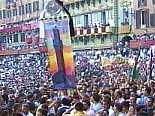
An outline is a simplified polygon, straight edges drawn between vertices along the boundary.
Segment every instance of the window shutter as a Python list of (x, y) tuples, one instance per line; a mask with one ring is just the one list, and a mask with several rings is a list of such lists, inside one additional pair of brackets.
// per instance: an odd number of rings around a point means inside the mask
[(141, 0), (138, 0), (138, 7), (142, 6), (141, 5)]
[(147, 6), (147, 0), (144, 0), (144, 6)]
[(83, 6), (84, 8), (84, 1), (82, 1), (80, 3), (82, 8)]
[(88, 6), (90, 6), (90, 0), (86, 0)]
[(79, 9), (79, 2), (76, 2), (76, 8)]
[(141, 26), (141, 11), (136, 11), (136, 27), (138, 30)]
[(155, 14), (150, 14), (150, 25), (153, 27), (155, 27)]
[(149, 10), (148, 8), (145, 12), (145, 21), (146, 27), (149, 27)]
[(73, 3), (71, 3), (71, 8), (74, 9), (75, 8), (75, 4)]
[(101, 0), (98, 0), (100, 5), (101, 1)]

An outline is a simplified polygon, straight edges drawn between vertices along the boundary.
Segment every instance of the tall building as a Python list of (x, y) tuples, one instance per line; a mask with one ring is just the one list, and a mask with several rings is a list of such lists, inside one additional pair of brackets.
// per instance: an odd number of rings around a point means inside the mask
[(133, 19), (134, 23), (133, 24), (134, 28), (133, 39), (135, 40), (130, 41), (130, 47), (133, 48), (147, 48), (153, 45), (155, 45), (155, 0), (134, 0), (133, 3), (134, 13), (134, 17)]
[[(111, 47), (118, 41), (124, 37), (132, 34), (133, 14), (133, 7), (132, 0), (63, 0), (65, 8), (69, 11), (73, 19), (75, 30), (75, 35), (72, 39), (72, 44), (74, 49), (95, 48), (104, 48)], [(44, 8), (46, 4), (49, 0), (1, 0), (0, 3), (0, 49), (3, 50), (15, 49), (13, 50), (24, 48), (36, 48), (44, 45), (44, 39), (39, 36), (40, 34), (39, 23), (38, 23), (40, 19), (45, 19), (49, 18), (58, 19), (67, 18), (67, 14), (63, 11), (58, 15), (54, 15), (44, 14)]]
[(38, 23), (39, 13), (42, 8), (39, 5), (39, 1), (37, 0), (26, 0), (28, 1), (22, 0), (2, 0), (0, 6), (1, 4), (0, 11), (0, 49), (3, 50), (16, 50), (24, 48), (32, 48), (38, 45), (39, 45), (39, 41), (41, 42), (39, 38), (39, 27)]
[(155, 0), (135, 0), (134, 3), (135, 16), (135, 20), (134, 27), (135, 27), (134, 31), (136, 35), (140, 35), (148, 33), (148, 34), (151, 33), (155, 33)]
[(112, 47), (116, 42), (120, 40), (124, 37), (130, 35), (132, 35), (133, 31), (132, 29), (133, 17), (133, 4), (132, 0), (77, 0), (75, 1), (70, 3), (66, 3), (65, 7), (68, 9), (71, 14), (73, 18), (75, 30), (75, 37), (72, 38), (72, 43), (75, 49), (79, 49), (88, 48), (88, 49), (93, 48), (103, 48)]

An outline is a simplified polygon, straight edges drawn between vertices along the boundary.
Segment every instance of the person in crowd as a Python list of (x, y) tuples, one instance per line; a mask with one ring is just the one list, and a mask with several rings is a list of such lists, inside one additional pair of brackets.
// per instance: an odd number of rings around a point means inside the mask
[[(142, 48), (138, 50), (128, 48), (127, 42), (121, 42), (117, 44), (116, 49), (112, 48), (96, 50), (92, 49), (90, 50), (86, 50), (74, 51), (74, 55), (75, 67), (77, 82), (77, 87), (73, 88), (74, 92), (70, 92), (70, 95), (60, 95), (53, 92), (59, 93), (59, 91), (52, 87), (52, 83), (51, 74), (48, 73), (47, 66), (47, 62), (48, 58), (46, 53), (32, 53), (16, 55), (8, 56), (0, 56), (0, 116), (27, 116), (29, 115), (38, 116), (95, 116), (155, 116), (155, 81), (152, 79), (155, 79), (153, 74), (150, 80), (150, 68), (154, 72), (155, 61), (154, 63), (155, 56), (153, 52), (152, 60), (152, 68), (151, 65), (151, 57), (149, 48)], [(137, 58), (140, 50), (140, 55), (137, 61), (137, 67), (139, 70), (139, 77), (137, 80), (132, 78), (132, 71), (135, 63), (135, 59)], [(108, 61), (104, 64), (103, 62), (107, 57)], [(132, 60), (129, 64), (128, 60)], [(122, 58), (128, 59), (127, 61)]]
[(75, 105), (74, 109), (72, 110), (69, 116), (87, 116), (84, 110), (84, 106), (82, 102), (77, 102)]
[(30, 106), (27, 104), (22, 104), (22, 110), (23, 116), (33, 116), (33, 115), (30, 111)]
[(62, 114), (68, 110), (69, 109), (70, 109), (71, 102), (67, 97), (63, 97), (65, 98), (62, 98), (61, 103), (62, 105), (59, 107), (56, 115), (58, 116), (62, 116)]
[(91, 98), (91, 104), (90, 109), (92, 109), (95, 113), (102, 109), (102, 104), (100, 103), (101, 99), (100, 101), (101, 98), (100, 95), (96, 94), (93, 94)]

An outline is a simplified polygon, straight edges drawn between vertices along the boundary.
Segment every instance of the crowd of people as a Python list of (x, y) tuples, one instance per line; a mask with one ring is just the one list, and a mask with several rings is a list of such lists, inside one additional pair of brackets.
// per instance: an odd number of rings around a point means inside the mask
[[(8, 56), (0, 56), (0, 116), (155, 116), (155, 106), (154, 102), (155, 98), (155, 81), (153, 80), (155, 77), (155, 53), (151, 54), (150, 48), (141, 49), (137, 49), (133, 50), (128, 48), (126, 43), (119, 43), (116, 49), (111, 48), (107, 49), (93, 50), (95, 49), (79, 51), (74, 51), (74, 57), (76, 72), (77, 83), (77, 87), (67, 91), (65, 90), (55, 90), (52, 86), (52, 81), (51, 77), (48, 73), (47, 68), (48, 64), (47, 63), (48, 58), (46, 53), (33, 53), (16, 55)], [(129, 64), (131, 63), (125, 61), (113, 62), (116, 57), (121, 57), (124, 59), (131, 60), (137, 62), (137, 66), (139, 69), (139, 80), (132, 80), (132, 70), (134, 66)], [(103, 65), (104, 58), (108, 58), (111, 63), (107, 65)], [(150, 80), (150, 68), (152, 71), (152, 77)]]
[(135, 40), (155, 40), (155, 35), (153, 34), (143, 34), (145, 35), (141, 35), (141, 36), (139, 35), (135, 36), (137, 35), (133, 36), (134, 41)]

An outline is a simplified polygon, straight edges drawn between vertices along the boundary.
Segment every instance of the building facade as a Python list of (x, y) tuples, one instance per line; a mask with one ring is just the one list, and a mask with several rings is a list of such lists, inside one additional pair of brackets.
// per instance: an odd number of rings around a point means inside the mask
[(73, 3), (67, 4), (66, 3), (66, 7), (69, 11), (73, 17), (76, 36), (72, 38), (72, 42), (75, 49), (86, 48), (104, 48), (111, 47), (125, 36), (130, 35), (132, 35), (133, 31), (132, 29), (133, 17), (133, 4), (132, 0), (80, 0), (82, 1), (77, 1)]
[(39, 41), (43, 43), (39, 37), (39, 30), (38, 21), (40, 9), (41, 9), (39, 5), (39, 1), (35, 0), (26, 0), (28, 1), (20, 0), (1, 0), (0, 15), (0, 39), (1, 47), (0, 45), (1, 50), (16, 50), (20, 49), (33, 48), (38, 47), (39, 43)]
[[(74, 0), (70, 1), (64, 1), (64, 5), (66, 9), (70, 12), (73, 19), (74, 26), (75, 30), (75, 35), (72, 39), (72, 44), (74, 49), (107, 48), (112, 47), (116, 42), (120, 40), (125, 36), (134, 34), (132, 28), (133, 22), (133, 5), (131, 0)], [(12, 48), (10, 49), (32, 48), (36, 48), (40, 46), (44, 46), (44, 38), (40, 38), (39, 20), (49, 18), (57, 19), (66, 18), (67, 16), (63, 10), (59, 15), (44, 15), (44, 8), (46, 4), (49, 0), (0, 0), (0, 44), (0, 50)]]
[(134, 27), (133, 39), (134, 40), (130, 41), (130, 47), (133, 48), (147, 48), (153, 45), (155, 45), (155, 0), (134, 0), (133, 4), (134, 12), (134, 16), (133, 21), (134, 21), (133, 25)]
[(155, 0), (135, 0), (134, 3), (135, 19), (134, 27), (134, 31), (136, 35), (142, 35), (148, 33), (154, 33), (155, 31)]

